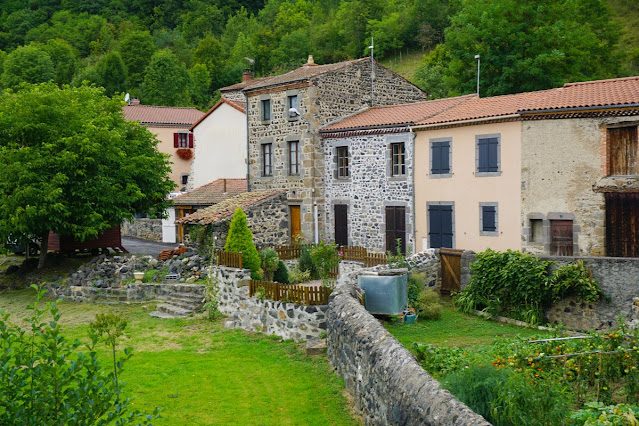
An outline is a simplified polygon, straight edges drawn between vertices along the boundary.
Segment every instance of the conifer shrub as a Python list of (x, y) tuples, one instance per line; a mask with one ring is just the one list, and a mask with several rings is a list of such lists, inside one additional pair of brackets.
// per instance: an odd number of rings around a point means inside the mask
[(319, 274), (315, 266), (311, 257), (310, 251), (308, 247), (303, 247), (301, 253), (298, 267), (301, 272), (310, 272), (310, 279), (315, 279), (319, 278)]
[(279, 283), (288, 284), (289, 284), (289, 273), (288, 269), (285, 264), (282, 260), (279, 260), (277, 269), (276, 270), (274, 276), (274, 281)]
[(231, 222), (224, 249), (230, 252), (241, 252), (242, 256), (243, 268), (251, 270), (251, 279), (261, 279), (260, 256), (253, 242), (253, 235), (247, 224), (247, 217), (240, 206), (235, 211)]

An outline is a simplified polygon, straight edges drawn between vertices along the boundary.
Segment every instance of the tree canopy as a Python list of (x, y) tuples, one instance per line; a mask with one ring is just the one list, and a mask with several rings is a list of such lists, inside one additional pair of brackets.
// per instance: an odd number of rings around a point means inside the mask
[[(117, 225), (137, 212), (160, 215), (166, 207), (165, 195), (174, 187), (168, 176), (170, 169), (167, 158), (156, 150), (157, 140), (144, 126), (124, 120), (121, 101), (106, 97), (102, 89), (86, 87), (60, 88), (52, 82), (38, 85), (25, 85), (18, 91), (5, 91), (0, 98), (0, 214), (0, 235), (17, 232), (42, 238), (45, 248), (49, 231), (83, 240), (97, 237), (99, 233), (112, 226)], [(45, 262), (46, 250), (42, 250), (41, 265)]]

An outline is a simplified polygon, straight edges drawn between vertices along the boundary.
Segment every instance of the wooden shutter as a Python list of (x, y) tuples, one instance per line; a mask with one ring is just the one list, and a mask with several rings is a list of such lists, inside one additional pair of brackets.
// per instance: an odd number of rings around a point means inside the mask
[(609, 171), (609, 175), (634, 175), (639, 174), (638, 155), (638, 141), (637, 126), (632, 127), (612, 128), (607, 130), (608, 135)]
[(498, 138), (486, 138), (484, 139), (479, 139), (478, 144), (478, 153), (479, 157), (478, 162), (478, 172), (496, 172), (499, 170), (498, 159), (498, 153), (499, 143)]
[(179, 137), (178, 133), (174, 133), (174, 148), (179, 148)]
[(189, 133), (188, 136), (188, 144), (189, 148), (194, 148), (194, 135), (193, 133)]
[(432, 167), (431, 174), (446, 174), (450, 173), (450, 160), (449, 156), (450, 144), (449, 142), (433, 142), (432, 145)]
[(482, 231), (491, 232), (496, 231), (496, 223), (495, 219), (496, 213), (496, 208), (493, 206), (482, 206)]
[(340, 246), (344, 246), (348, 245), (348, 226), (347, 205), (338, 205), (338, 204), (334, 206), (335, 220), (335, 243)]
[(633, 193), (606, 193), (606, 255), (616, 257), (639, 257), (639, 194)]
[(570, 220), (550, 220), (551, 230), (551, 255), (562, 256), (573, 256), (573, 222)]
[(397, 252), (397, 239), (400, 239), (400, 251), (405, 254), (406, 250), (406, 245), (405, 238), (406, 240), (405, 219), (405, 207), (401, 206), (386, 206), (386, 250), (394, 254)]
[(453, 248), (453, 235), (452, 212), (452, 206), (440, 205), (429, 206), (429, 240), (431, 248), (439, 248), (443, 247), (448, 248)]

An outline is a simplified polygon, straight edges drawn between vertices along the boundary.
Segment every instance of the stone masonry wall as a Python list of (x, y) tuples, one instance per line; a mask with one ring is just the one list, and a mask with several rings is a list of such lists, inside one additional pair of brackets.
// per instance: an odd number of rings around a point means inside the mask
[[(363, 417), (366, 424), (393, 425), (490, 425), (482, 417), (457, 400), (422, 368), (412, 354), (357, 302), (362, 291), (357, 282), (357, 277), (361, 270), (339, 276), (336, 290), (332, 293), (329, 305), (327, 346), (329, 359), (338, 374), (344, 378), (346, 388), (353, 398), (355, 408)], [(413, 263), (428, 264), (435, 263), (437, 257), (434, 252), (412, 259)], [(369, 268), (375, 270), (383, 267)]]
[(99, 288), (92, 286), (61, 286), (49, 285), (48, 289), (52, 297), (75, 302), (97, 302), (101, 301), (112, 302), (132, 302), (155, 301), (163, 301), (168, 299), (170, 295), (177, 293), (184, 294), (195, 294), (204, 297), (205, 293), (205, 286), (196, 284), (139, 283), (130, 283), (123, 287), (117, 287)]
[(162, 241), (162, 219), (136, 218), (131, 221), (124, 221), (121, 228), (122, 236), (141, 238), (142, 239), (160, 242)]
[(217, 277), (220, 291), (219, 296), (219, 311), (228, 316), (226, 327), (231, 328), (238, 328), (255, 332), (263, 332), (270, 335), (277, 335), (285, 339), (300, 341), (319, 337), (326, 329), (326, 312), (329, 306), (308, 306), (291, 303), (267, 300), (262, 300), (248, 296), (249, 291), (248, 284), (251, 271), (225, 267), (211, 269), (211, 275)]
[[(334, 209), (336, 204), (347, 205), (348, 231), (348, 245), (362, 246), (373, 252), (386, 252), (386, 218), (385, 207), (390, 206), (403, 206), (406, 210), (406, 232), (405, 239), (407, 246), (416, 247), (413, 238), (414, 233), (412, 196), (413, 192), (413, 135), (409, 133), (359, 136), (326, 139), (324, 142), (326, 194), (325, 212), (326, 218), (324, 232), (327, 238), (335, 240)], [(391, 176), (391, 162), (390, 143), (405, 142), (406, 175), (397, 177)], [(347, 146), (349, 155), (349, 178), (337, 178), (337, 147)]]

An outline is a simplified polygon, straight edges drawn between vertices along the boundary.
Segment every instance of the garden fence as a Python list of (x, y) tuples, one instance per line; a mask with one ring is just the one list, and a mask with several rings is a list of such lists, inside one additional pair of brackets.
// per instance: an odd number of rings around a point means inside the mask
[(283, 260), (299, 259), (301, 255), (303, 248), (309, 248), (313, 246), (310, 244), (305, 244), (303, 245), (301, 244), (299, 245), (281, 246), (275, 247), (276, 252), (277, 252), (280, 259)]
[(249, 285), (249, 295), (252, 297), (263, 289), (265, 298), (276, 301), (291, 302), (306, 305), (327, 305), (329, 296), (331, 292), (329, 288), (321, 286), (308, 286), (283, 284), (272, 282), (254, 280), (250, 280)]
[[(387, 255), (383, 253), (369, 253), (366, 248), (359, 246), (342, 246), (338, 248), (342, 260), (346, 260), (359, 261), (363, 262), (365, 267), (371, 267), (387, 263)], [(299, 259), (303, 248), (310, 248), (314, 246), (310, 244), (306, 244), (304, 245), (299, 245), (281, 246), (275, 247), (279, 257), (282, 260)]]
[(216, 250), (216, 262), (218, 266), (225, 266), (238, 268), (242, 269), (243, 264), (242, 263), (242, 252), (229, 252), (221, 250)]

